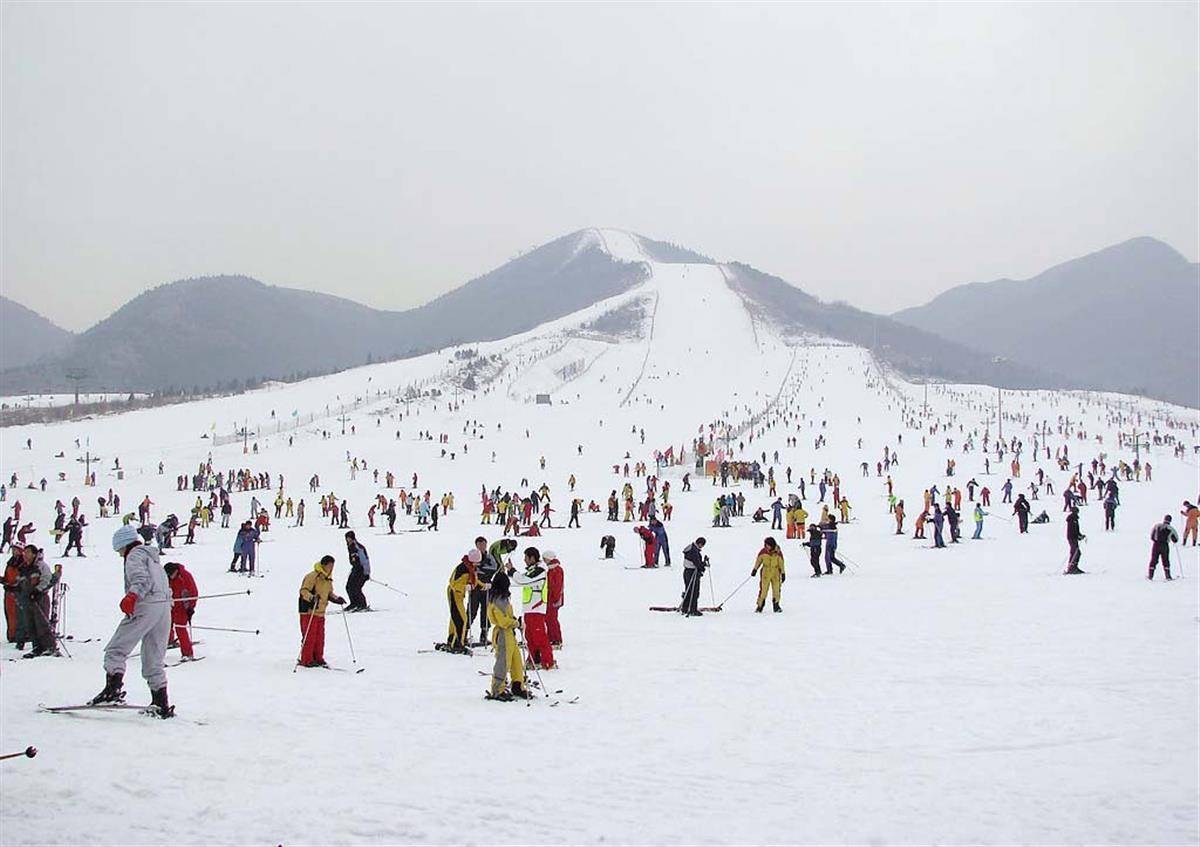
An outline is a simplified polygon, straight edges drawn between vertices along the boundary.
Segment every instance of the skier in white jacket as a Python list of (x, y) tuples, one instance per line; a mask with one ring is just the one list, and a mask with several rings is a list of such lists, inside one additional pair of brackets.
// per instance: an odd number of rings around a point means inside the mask
[(142, 673), (151, 691), (151, 709), (162, 718), (173, 717), (174, 709), (169, 704), (167, 693), (167, 678), (164, 666), (170, 627), (170, 613), (172, 597), (166, 575), (159, 562), (159, 550), (142, 543), (134, 527), (126, 525), (118, 528), (113, 537), (113, 550), (123, 556), (125, 594), (119, 605), (125, 615), (105, 648), (104, 661), (106, 680), (104, 689), (92, 700), (92, 704), (119, 703), (124, 701), (123, 679), (129, 655), (140, 642), (141, 648)]

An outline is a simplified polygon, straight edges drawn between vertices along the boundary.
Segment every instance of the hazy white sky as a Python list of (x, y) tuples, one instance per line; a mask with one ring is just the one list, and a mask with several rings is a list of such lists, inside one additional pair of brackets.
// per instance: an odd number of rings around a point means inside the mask
[(956, 283), (1034, 274), (1046, 266), (1136, 235), (1159, 236), (1195, 261), (1200, 250), (1197, 3), (870, 5), (642, 5), (134, 4), (4, 3), (2, 15), (2, 292), (72, 329), (83, 329), (144, 289), (176, 278), (242, 272), (272, 284), (320, 290), (390, 309), (417, 305), (545, 241), (587, 225), (622, 227), (777, 274), (819, 296), (886, 311), (921, 302)]

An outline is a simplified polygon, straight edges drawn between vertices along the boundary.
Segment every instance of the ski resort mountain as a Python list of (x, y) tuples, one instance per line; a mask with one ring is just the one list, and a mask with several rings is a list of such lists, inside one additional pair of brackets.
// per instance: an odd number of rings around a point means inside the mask
[(72, 337), (72, 333), (59, 327), (39, 314), (0, 294), (0, 370), (23, 366), (44, 358), (56, 356), (66, 348)]
[[(1150, 530), (1194, 494), (1200, 414), (1143, 398), (1045, 390), (1003, 392), (968, 383), (922, 384), (833, 332), (867, 331), (859, 316), (825, 311), (749, 271), (610, 229), (586, 232), (565, 253), (599, 251), (637, 283), (519, 333), (299, 381), (139, 411), (0, 429), (2, 502), (70, 587), (60, 656), (30, 657), (2, 645), (0, 751), (39, 747), (38, 759), (5, 763), (28, 796), (70, 798), (51, 824), (19, 803), (0, 803), (5, 842), (24, 843), (670, 844), (713, 843), (1194, 844), (1198, 725), (1196, 547), (1171, 546), (1172, 582), (1146, 580)], [(159, 560), (184, 564), (201, 594), (190, 625), (204, 661), (165, 668), (174, 720), (152, 720), (132, 710), (49, 712), (39, 706), (80, 705), (106, 683), (105, 646), (129, 602), (111, 537), (141, 503), (150, 525), (178, 517), (182, 527)], [(546, 668), (499, 663), (488, 646), (456, 654), (436, 649), (469, 618), (457, 605), (478, 535), (489, 545), (515, 532), (496, 516), (501, 493), (517, 504), (539, 493), (545, 520), (517, 521), (514, 580), (529, 548), (562, 564), (561, 640)], [(312, 624), (302, 587), (327, 554), (335, 561), (330, 592), (351, 596), (346, 530), (369, 551), (368, 613), (343, 614), (334, 601), (322, 617), (324, 667), (297, 665)], [(1065, 490), (1119, 476), (1120, 502), (1112, 529), (1096, 493), (1079, 503), (1084, 574), (1066, 576)], [(499, 778), (496, 820), (463, 812), (463, 763)], [(703, 616), (674, 615), (685, 587), (684, 550), (704, 536)], [(253, 576), (231, 571), (230, 553), (240, 522), (266, 518)], [(57, 502), (68, 515), (79, 498), (86, 559), (65, 558), (53, 528)], [(776, 498), (802, 501), (820, 541), (771, 522)], [(961, 537), (920, 514), (925, 503), (949, 504), (958, 492)], [(128, 704), (149, 703), (141, 655), (124, 666)], [(639, 508), (657, 508), (669, 545), (643, 546)], [(777, 613), (762, 566), (767, 536), (779, 542)], [(484, 689), (508, 690), (519, 672), (535, 700), (485, 701)], [(1047, 516), (1020, 528), (1004, 486)], [(232, 520), (192, 521), (193, 510), (226, 497)], [(513, 613), (535, 613), (541, 595), (512, 586)], [(610, 497), (638, 516), (606, 520)], [(130, 813), (130, 784), (151, 816)], [(702, 803), (661, 799), (680, 787)], [(614, 538), (614, 558), (600, 554), (602, 537)], [(537, 629), (527, 618), (520, 639), (530, 644)]]
[(894, 319), (1012, 361), (1065, 375), (1065, 386), (1145, 395), (1195, 407), (1200, 406), (1200, 305), (1200, 265), (1191, 263), (1171, 247), (1153, 238), (1139, 237), (1063, 263), (1029, 279), (972, 283), (949, 290), (924, 305), (896, 312)]
[[(843, 304), (823, 302), (783, 280), (740, 262), (720, 262), (687, 248), (616, 229), (589, 228), (558, 238), (420, 307), (400, 312), (378, 310), (334, 296), (271, 286), (240, 276), (205, 277), (168, 284), (144, 293), (72, 341), (62, 355), (0, 372), (0, 394), (66, 390), (65, 372), (87, 373), (86, 390), (200, 393), (215, 390), (237, 390), (269, 380), (293, 380), (373, 362), (408, 358), (450, 346), (509, 338), (644, 285), (653, 267), (704, 269), (737, 295), (727, 306), (785, 330), (793, 337), (830, 339), (868, 348), (882, 361), (912, 377), (1019, 388), (1118, 388), (1200, 403), (1195, 396), (1196, 345), (1170, 345), (1197, 330), (1195, 310), (1160, 309), (1157, 299), (1132, 294), (1131, 280), (1151, 277), (1167, 303), (1195, 286), (1195, 268), (1163, 244), (1144, 238), (1063, 266), (1025, 283), (1003, 282), (954, 290), (925, 307), (888, 318)], [(1124, 345), (1086, 337), (1096, 326), (1108, 326), (1120, 306), (1120, 326), (1156, 343)], [(1020, 306), (1013, 288), (1042, 291), (1037, 309)], [(1090, 320), (1062, 325), (1058, 318), (1067, 305)], [(640, 313), (638, 306), (601, 318), (608, 324)], [(685, 286), (672, 294), (703, 308)], [(1100, 349), (1088, 357), (1068, 354), (1089, 344)], [(1151, 331), (1155, 320), (1170, 330), (1165, 335)]]

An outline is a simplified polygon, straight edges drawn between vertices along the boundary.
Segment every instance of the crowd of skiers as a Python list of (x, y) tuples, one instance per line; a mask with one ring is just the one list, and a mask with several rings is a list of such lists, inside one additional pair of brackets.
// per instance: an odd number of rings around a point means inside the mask
[[(481, 487), (481, 523), (501, 527), (502, 537), (491, 543), (481, 535), (452, 567), (446, 587), (447, 636), (434, 649), (457, 655), (488, 645), (495, 653), (488, 697), (499, 700), (530, 696), (526, 671), (554, 670), (563, 641), (559, 616), (564, 604), (563, 563), (553, 550), (522, 546), (515, 536), (536, 536), (555, 526), (548, 484), (533, 488), (523, 479), (517, 491)], [(195, 579), (180, 562), (158, 563), (182, 525), (173, 513), (153, 524), (154, 503), (147, 494), (130, 514), (122, 515), (118, 495), (97, 498), (101, 517), (122, 518), (112, 543), (125, 565), (125, 593), (118, 605), (125, 616), (105, 650), (106, 682), (95, 703), (121, 702), (126, 659), (139, 647), (155, 713), (170, 716), (164, 657), (167, 646), (178, 645), (183, 661), (194, 658), (191, 623), (199, 596)], [(768, 502), (752, 508), (751, 522), (767, 524), (807, 549), (813, 578), (844, 572), (854, 562), (838, 555), (839, 530), (851, 521), (851, 506), (837, 472), (776, 472), (780, 452), (738, 459), (726, 435), (726, 447), (718, 447), (721, 427), (710, 425), (707, 438), (693, 440), (696, 469), (724, 487), (748, 480), (752, 491), (723, 491), (712, 503), (712, 527), (721, 529), (746, 516), (746, 497), (765, 487)], [(351, 529), (349, 503), (330, 491), (318, 497), (323, 519), (345, 531), (348, 571), (343, 596), (334, 589), (335, 555), (323, 555), (303, 577), (298, 592), (301, 667), (325, 667), (325, 617), (330, 602), (348, 613), (371, 611), (365, 592), (372, 580), (369, 552)], [(61, 580), (61, 567), (50, 569), (41, 550), (29, 542), (33, 523), (22, 524), (18, 501), (4, 522), (3, 548), (13, 545), (3, 578), (9, 642), (34, 647), (29, 656), (57, 655), (53, 591)], [(672, 517), (671, 483), (659, 477), (664, 466), (681, 462), (686, 452), (656, 451), (654, 469), (639, 461), (614, 464), (613, 471), (628, 478), (607, 497), (607, 521), (635, 522), (645, 568), (673, 566), (666, 524)], [(923, 426), (949, 449), (976, 450), (979, 438), (987, 474), (994, 458), (1011, 474), (999, 489), (1022, 534), (1050, 519), (1046, 510), (1034, 518), (1032, 502), (1055, 493), (1054, 482), (1041, 466), (1030, 472), (1027, 457), (1051, 459), (1045, 436), (1029, 450), (1019, 438), (991, 439), (944, 422)], [(1152, 478), (1149, 462), (1108, 462), (1102, 452), (1088, 464), (1072, 464), (1067, 445), (1053, 455), (1056, 468), (1071, 477), (1061, 490), (1066, 528), (1068, 574), (1083, 573), (1080, 512), (1091, 500), (1103, 505), (1106, 531), (1114, 530), (1121, 482)], [(187, 545), (220, 514), (222, 527), (229, 527), (233, 491), (274, 491), (274, 517), (304, 523), (305, 500), (286, 496), (283, 477), (244, 469), (214, 472), (210, 459), (193, 473), (177, 477), (177, 489), (200, 492), (189, 515)], [(935, 549), (961, 542), (964, 510), (974, 519), (974, 539), (981, 538), (993, 491), (973, 478), (962, 484), (930, 485), (922, 494), (923, 507), (914, 520), (914, 538), (923, 539), (930, 525)], [(415, 473), (411, 489), (376, 494), (365, 514), (370, 527), (380, 515), (393, 534), (398, 512), (414, 517), (419, 528), (438, 529), (438, 518), (453, 508), (453, 495), (418, 495)], [(759, 584), (754, 610), (781, 612), (786, 575), (784, 550), (774, 535), (764, 539), (749, 571)], [(230, 572), (255, 574), (261, 536), (270, 529), (269, 506), (253, 496), (249, 516), (235, 530)], [(678, 611), (687, 616), (700, 616), (699, 587), (710, 565), (703, 536), (683, 548), (683, 584)], [(54, 540), (68, 539), (66, 551), (82, 555), (86, 519), (77, 499), (55, 503)], [(890, 473), (899, 463), (898, 450), (887, 446), (873, 466), (877, 479), (886, 476), (886, 497), (897, 535), (905, 535), (906, 502), (896, 494)], [(1166, 579), (1171, 579), (1171, 546), (1181, 541), (1169, 514), (1151, 529), (1150, 580), (1161, 564)], [(1185, 501), (1183, 543), (1196, 543), (1200, 509)], [(750, 445), (774, 425), (797, 420), (794, 411), (760, 421), (747, 432)], [(569, 527), (578, 527), (585, 499), (574, 496), (577, 479), (569, 476)], [(347, 456), (352, 481), (368, 469), (365, 461)], [(600, 539), (605, 558), (613, 558), (617, 537), (608, 533)], [(810, 490), (822, 510), (814, 521), (803, 504)], [(958, 459), (949, 457), (944, 467), (947, 481), (958, 478)], [(683, 474), (682, 491), (691, 491), (691, 473)], [(779, 495), (780, 480), (799, 491)], [(315, 474), (308, 483), (314, 496), (321, 484)], [(395, 487), (391, 471), (383, 474), (387, 490)], [(860, 465), (863, 478), (871, 476), (872, 462)], [(513, 591), (520, 591), (520, 613), (514, 611)], [(812, 442), (817, 450), (826, 444), (823, 432)], [(593, 499), (586, 511), (602, 510)]]

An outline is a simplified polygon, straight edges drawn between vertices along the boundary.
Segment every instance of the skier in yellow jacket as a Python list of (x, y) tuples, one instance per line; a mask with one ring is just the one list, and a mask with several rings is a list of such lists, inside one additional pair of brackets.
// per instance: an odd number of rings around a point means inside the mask
[(301, 649), (297, 664), (307, 667), (327, 667), (324, 659), (325, 617), (328, 602), (343, 606), (346, 601), (333, 591), (334, 556), (325, 555), (302, 580), (298, 601), (302, 639)]
[(452, 572), (447, 588), (447, 595), (450, 617), (446, 644), (434, 646), (438, 649), (453, 653), (469, 653), (467, 646), (468, 615), (465, 604), (466, 592), (477, 584), (476, 567), (482, 560), (482, 555), (474, 546), (462, 559)]
[(763, 610), (768, 592), (772, 593), (773, 610), (781, 613), (780, 599), (781, 587), (786, 578), (783, 554), (774, 538), (768, 536), (764, 541), (764, 545), (757, 557), (751, 575), (760, 575), (760, 585), (756, 609), (760, 614)]
[[(516, 635), (520, 622), (513, 612), (510, 597), (510, 581), (503, 569), (493, 577), (488, 594), (487, 616), (490, 624), (495, 659), (490, 690), (487, 695), (488, 699), (511, 700), (515, 697), (529, 698), (530, 694), (524, 684), (524, 663)], [(511, 676), (511, 691), (507, 690), (506, 683)]]

